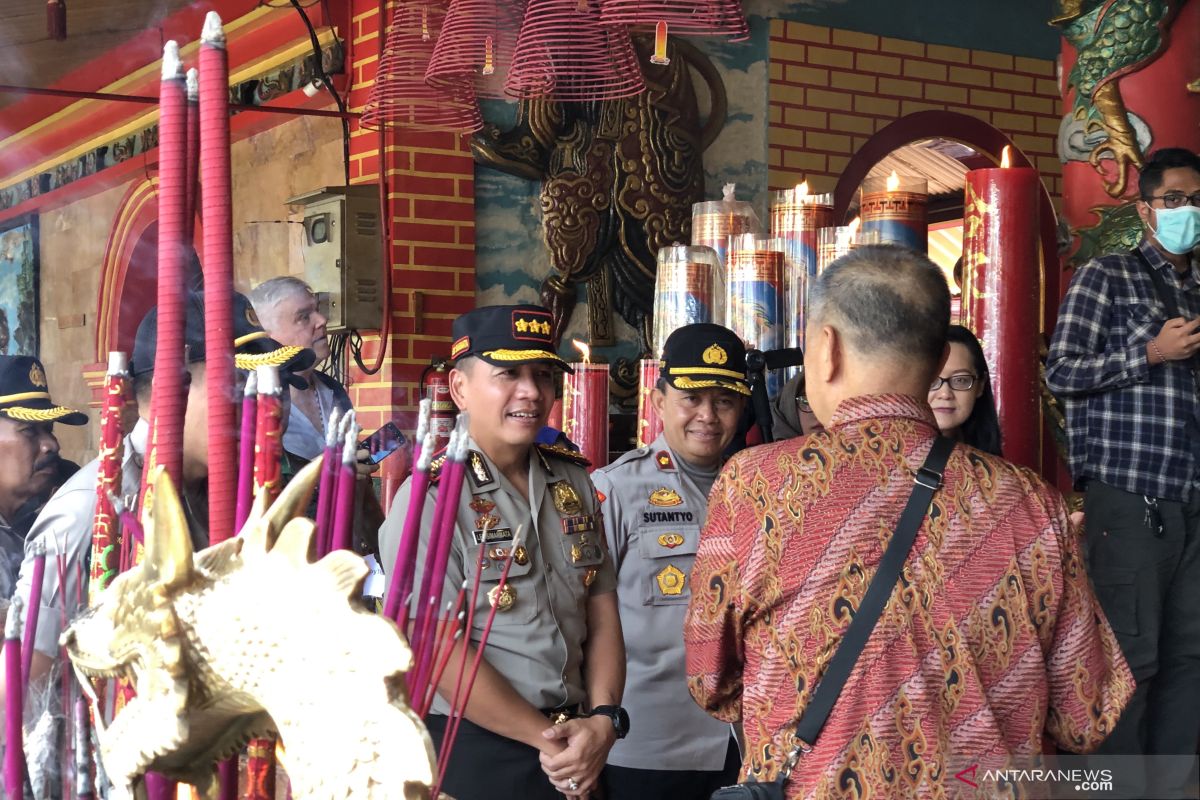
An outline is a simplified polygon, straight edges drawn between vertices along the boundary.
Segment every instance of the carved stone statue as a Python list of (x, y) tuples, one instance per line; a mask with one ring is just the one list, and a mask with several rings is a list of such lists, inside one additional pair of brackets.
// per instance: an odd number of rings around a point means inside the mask
[(407, 703), (405, 677), (412, 653), (392, 622), (351, 606), (368, 571), (361, 558), (345, 550), (311, 561), (313, 522), (300, 517), (319, 475), (320, 458), (300, 472), (268, 510), (261, 500), (240, 536), (193, 554), (182, 506), (168, 475), (160, 471), (155, 480), (153, 507), (146, 518), (144, 562), (116, 578), (94, 607), (63, 633), (62, 642), (86, 690), (91, 678), (131, 677), (138, 693), (99, 736), (101, 757), (116, 798), (131, 798), (142, 774), (153, 770), (207, 791), (213, 782), (213, 763), (232, 754), (250, 738), (277, 734), (286, 748), (286, 766), (295, 798), (429, 798), (435, 763), (430, 737)]
[[(640, 62), (644, 64), (647, 91), (633, 98), (585, 103), (563, 103), (542, 99), (521, 102), (517, 127), (503, 133), (493, 125), (473, 137), (471, 145), (477, 163), (542, 183), (543, 229), (553, 271), (542, 283), (541, 301), (554, 312), (554, 339), (557, 344), (574, 310), (576, 282), (588, 282), (592, 344), (604, 343), (606, 330), (611, 338), (609, 301), (627, 322), (641, 333), (643, 350), (647, 350), (658, 248), (690, 239), (691, 205), (703, 199), (704, 183), (701, 155), (722, 128), (727, 108), (723, 83), (711, 61), (694, 46), (677, 38), (671, 39), (669, 66), (649, 65), (650, 40), (635, 36)], [(710, 89), (711, 107), (707, 123), (702, 124), (690, 70), (696, 69)]]

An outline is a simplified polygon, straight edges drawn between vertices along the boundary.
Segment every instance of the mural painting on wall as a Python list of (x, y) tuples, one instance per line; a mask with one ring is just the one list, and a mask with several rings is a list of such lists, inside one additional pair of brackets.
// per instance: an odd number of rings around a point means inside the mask
[[(489, 125), (470, 143), (478, 164), (541, 183), (542, 232), (549, 258), (550, 273), (541, 281), (541, 301), (554, 312), (554, 336), (557, 344), (575, 309), (577, 283), (587, 285), (590, 343), (600, 345), (613, 343), (613, 310), (638, 332), (640, 352), (648, 351), (656, 252), (663, 245), (690, 240), (691, 205), (704, 198), (703, 152), (719, 133), (726, 115), (724, 84), (710, 59), (687, 41), (672, 40), (671, 62), (666, 67), (648, 64), (652, 43), (648, 38), (634, 37), (645, 71), (647, 91), (636, 97), (592, 103), (561, 103), (551, 100), (522, 101), (516, 126), (505, 132)], [(692, 70), (707, 84), (710, 101), (708, 121), (702, 124)], [(616, 380), (632, 386), (636, 379), (632, 364), (620, 358)]]
[(0, 355), (39, 355), (38, 306), (38, 260), (37, 217), (25, 217), (0, 231)]
[(1200, 44), (1200, 17), (1194, 4), (1181, 0), (1059, 0), (1059, 14), (1050, 21), (1061, 29), (1064, 42), (1062, 62), (1067, 108), (1059, 133), (1059, 155), (1064, 164), (1064, 213), (1080, 243), (1071, 260), (1077, 265), (1097, 256), (1135, 246), (1142, 236), (1142, 224), (1136, 212), (1136, 173), (1148, 152), (1161, 146), (1196, 146), (1197, 142), (1180, 118), (1190, 118), (1193, 130), (1198, 122), (1197, 100), (1188, 101), (1187, 75), (1182, 71), (1187, 55)]

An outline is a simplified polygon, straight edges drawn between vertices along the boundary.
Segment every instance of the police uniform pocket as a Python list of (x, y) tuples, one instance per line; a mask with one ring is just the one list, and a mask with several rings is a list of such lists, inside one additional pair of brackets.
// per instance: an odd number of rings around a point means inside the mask
[(663, 605), (686, 604), (690, 598), (688, 579), (698, 545), (700, 528), (697, 524), (643, 526), (638, 532), (638, 550), (647, 570), (643, 594), (643, 605)]
[[(504, 569), (505, 562), (513, 545), (511, 541), (488, 542), (484, 550), (483, 568), (479, 578), (479, 586), (473, 623), (475, 629), (480, 630), (485, 627), (490, 608), (494, 605), (497, 609), (493, 625), (500, 626), (528, 623), (538, 614), (538, 602), (535, 587), (535, 566), (529, 548), (523, 544), (517, 545), (517, 551), (513, 556), (504, 586), (500, 588), (499, 581)], [(467, 591), (471, 593), (477, 564), (478, 548), (474, 548), (469, 557), (471, 561), (465, 573), (467, 577)]]

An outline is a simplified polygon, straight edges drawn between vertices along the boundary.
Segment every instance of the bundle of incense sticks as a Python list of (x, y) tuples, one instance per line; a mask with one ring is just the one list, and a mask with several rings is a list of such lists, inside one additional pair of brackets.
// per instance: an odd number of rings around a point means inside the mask
[(246, 379), (244, 390), (240, 431), (235, 522), (236, 529), (240, 532), (250, 514), (253, 501), (253, 473), (257, 415), (257, 373), (251, 370)]
[(6, 621), (4, 650), (5, 664), (5, 748), (3, 770), (7, 800), (22, 800), (25, 775), (23, 736), (23, 704), (21, 628), (23, 604), (19, 594), (12, 598)]
[(330, 414), (326, 425), (322, 467), (319, 481), (315, 525), (318, 558), (323, 557), (329, 553), (332, 539), (331, 525), (338, 464), (337, 449), (340, 419), (340, 411), (335, 407)]
[[(471, 648), (464, 644), (461, 649), (454, 689), (451, 700), (451, 712), (447, 720), (446, 730), (438, 756), (438, 776), (431, 793), (432, 797), (440, 797), (440, 789), (454, 744), (486, 647), (498, 608), (498, 603), (492, 605), (475, 650), (469, 673), (466, 670), (466, 660)], [(506, 556), (496, 590), (504, 591), (513, 560), (521, 541), (522, 531), (520, 526), (515, 533), (511, 548)], [(474, 600), (469, 608), (465, 630), (468, 638), (472, 629)], [(481, 563), (477, 563), (474, 594), (477, 594)], [(483, 559), (483, 552), (481, 548), (479, 559)]]
[(407, 637), (408, 627), (410, 594), (413, 588), (415, 564), (418, 549), (419, 529), (429, 483), (429, 469), (434, 453), (434, 435), (430, 429), (431, 401), (427, 398), (420, 402), (413, 457), (414, 471), (410, 482), (409, 501), (396, 558), (388, 584), (388, 593), (385, 604), (385, 615), (397, 623)]
[(465, 466), (468, 449), (467, 416), (460, 413), (446, 451), (447, 457), (439, 479), (433, 521), (426, 549), (421, 582), (417, 596), (418, 600), (416, 621), (410, 640), (413, 651), (415, 669), (409, 673), (410, 696), (420, 697), (417, 687), (423, 687), (427, 679), (432, 657), (437, 611), (440, 606), (448, 561), (457, 521), (457, 511), (465, 474)]
[(352, 549), (351, 535), (353, 527), (354, 513), (354, 500), (356, 476), (356, 455), (358, 447), (358, 435), (361, 429), (357, 424), (355, 412), (351, 410), (343, 417), (341, 425), (341, 441), (342, 447), (341, 458), (336, 481), (335, 500), (331, 522), (333, 550)]

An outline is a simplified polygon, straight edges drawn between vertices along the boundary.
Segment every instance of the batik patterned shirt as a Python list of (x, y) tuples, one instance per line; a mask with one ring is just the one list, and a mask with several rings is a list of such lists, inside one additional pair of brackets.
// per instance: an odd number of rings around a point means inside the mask
[[(1133, 679), (1088, 584), (1062, 496), (1027, 470), (963, 445), (956, 446), (901, 577), (811, 753), (804, 756), (788, 784), (788, 798), (974, 796), (975, 789), (954, 779), (955, 772), (981, 761), (1002, 763), (1041, 752), (1044, 734), (1068, 751), (1092, 750), (1113, 726), (1133, 690)], [(772, 780), (794, 745), (796, 725), (869, 585), (938, 430), (929, 406), (909, 396), (884, 395), (849, 399), (838, 407), (827, 431), (741, 452), (730, 461), (714, 486), (691, 582), (692, 599), (685, 625), (689, 687), (697, 702), (720, 720), (743, 720), (746, 742), (743, 776)]]

